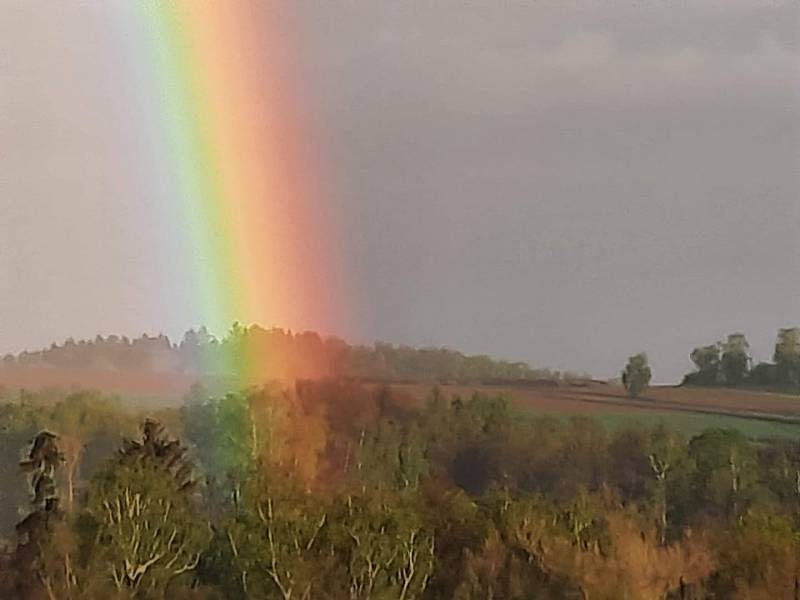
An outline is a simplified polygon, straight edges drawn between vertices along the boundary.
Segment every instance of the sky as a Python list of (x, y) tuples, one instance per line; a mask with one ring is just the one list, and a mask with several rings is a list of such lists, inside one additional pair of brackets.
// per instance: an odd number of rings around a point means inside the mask
[[(321, 205), (337, 226), (337, 268), (349, 275), (348, 314), (332, 332), (351, 340), (443, 346), (603, 377), (615, 376), (631, 353), (647, 351), (657, 382), (677, 381), (690, 367), (689, 351), (738, 330), (748, 335), (756, 360), (769, 360), (777, 329), (800, 324), (800, 4), (793, 2), (469, 2), (301, 1), (276, 5), (291, 29), (302, 98), (324, 166)], [(69, 337), (166, 332), (175, 338), (201, 318), (190, 309), (192, 290), (178, 263), (181, 223), (171, 212), (163, 156), (152, 148), (154, 121), (140, 118), (145, 57), (138, 55), (119, 3), (0, 0), (0, 352), (42, 347)], [(299, 323), (264, 323), (296, 329)]]

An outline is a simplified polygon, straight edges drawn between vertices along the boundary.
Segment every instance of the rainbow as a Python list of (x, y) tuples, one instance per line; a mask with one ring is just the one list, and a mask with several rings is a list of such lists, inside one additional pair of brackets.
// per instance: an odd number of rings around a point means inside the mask
[[(212, 332), (224, 332), (233, 322), (289, 325), (295, 329), (337, 330), (339, 285), (333, 276), (336, 259), (336, 229), (329, 221), (318, 180), (322, 165), (306, 114), (292, 48), (294, 35), (274, 3), (239, 0), (144, 0), (135, 9), (153, 79), (151, 102), (158, 106), (159, 122), (171, 162), (167, 168), (180, 209), (197, 309)], [(243, 373), (255, 373), (265, 368), (263, 361), (277, 361), (279, 357), (252, 356), (234, 366)]]

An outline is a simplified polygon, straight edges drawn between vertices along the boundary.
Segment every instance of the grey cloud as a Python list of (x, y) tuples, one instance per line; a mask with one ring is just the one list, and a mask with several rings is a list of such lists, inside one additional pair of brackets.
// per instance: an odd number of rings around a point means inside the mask
[[(758, 358), (768, 358), (776, 329), (800, 320), (800, 45), (800, 6), (795, 2), (706, 1), (698, 2), (320, 2), (308, 0), (282, 4), (280, 16), (293, 24), (304, 85), (302, 100), (327, 143), (327, 207), (342, 222), (347, 254), (363, 295), (353, 329), (341, 333), (360, 339), (443, 345), (612, 376), (631, 352), (648, 350), (659, 381), (674, 380), (687, 368), (690, 349), (738, 329), (748, 333)], [(63, 333), (162, 328), (172, 333), (194, 323), (185, 289), (154, 257), (152, 248), (181, 250), (155, 219), (166, 199), (160, 183), (166, 176), (164, 164), (129, 164), (126, 144), (146, 143), (126, 118), (136, 97), (135, 80), (113, 71), (142, 66), (113, 64), (102, 50), (120, 42), (99, 5), (59, 5), (58, 14), (43, 13), (43, 4), (8, 10), (0, 34), (0, 105), (0, 135), (15, 148), (0, 161), (0, 207), (8, 218), (0, 222), (0, 268), (11, 276), (0, 291), (0, 341), (10, 348), (47, 342)], [(76, 262), (85, 266), (78, 279), (84, 288), (103, 277), (103, 287), (88, 301), (69, 293)], [(165, 307), (152, 297), (152, 277), (175, 306)], [(67, 291), (56, 318), (50, 298), (54, 291)]]

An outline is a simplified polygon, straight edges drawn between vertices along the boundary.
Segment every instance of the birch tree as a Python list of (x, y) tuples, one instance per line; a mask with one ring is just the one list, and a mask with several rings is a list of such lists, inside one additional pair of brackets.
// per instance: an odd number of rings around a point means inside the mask
[(191, 476), (192, 467), (180, 442), (167, 438), (160, 424), (154, 421), (145, 421), (141, 439), (127, 441), (116, 460), (94, 481), (89, 493), (88, 510), (97, 530), (93, 549), (94, 569), (105, 573), (117, 591), (163, 596), (174, 580), (194, 570), (210, 537), (209, 530), (196, 515), (197, 511), (189, 492), (194, 482)]

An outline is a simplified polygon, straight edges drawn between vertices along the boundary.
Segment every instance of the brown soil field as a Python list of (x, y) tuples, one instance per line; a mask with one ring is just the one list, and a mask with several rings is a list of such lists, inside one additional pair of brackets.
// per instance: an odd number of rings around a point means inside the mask
[(0, 369), (0, 386), (10, 389), (26, 389), (32, 391), (38, 391), (50, 389), (86, 389), (115, 394), (183, 396), (197, 378), (175, 374), (146, 371), (122, 371), (91, 369), (76, 369), (52, 367), (21, 367), (17, 367)]

